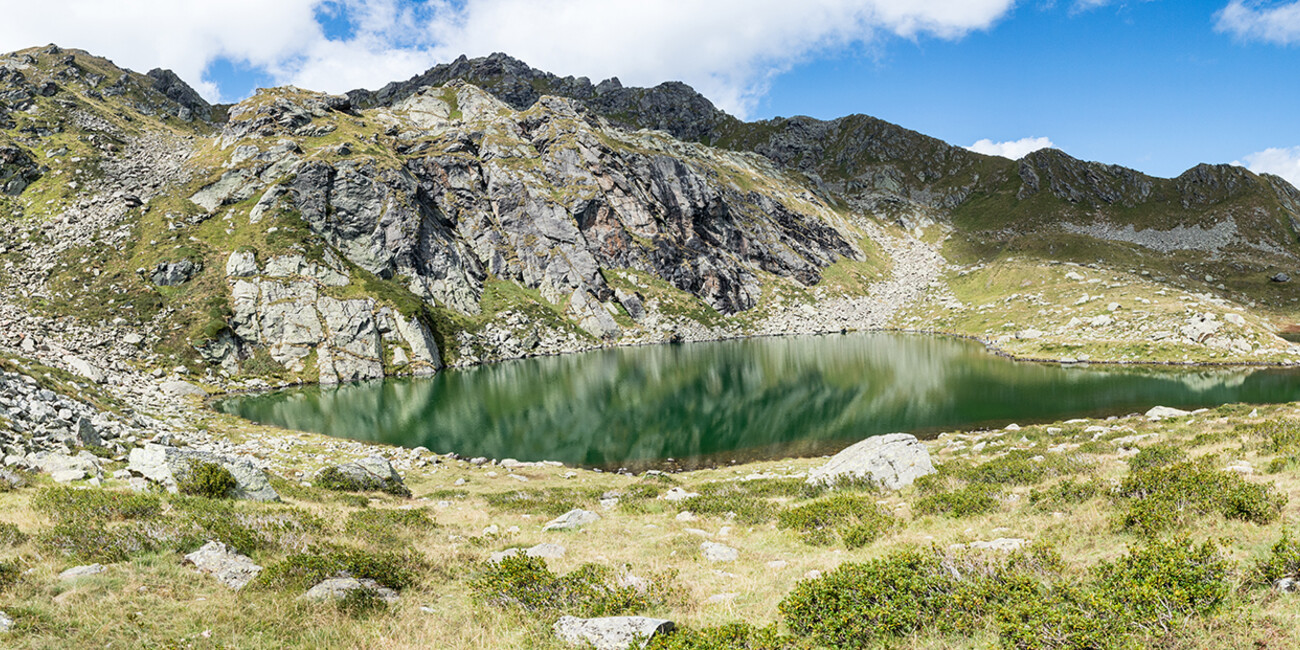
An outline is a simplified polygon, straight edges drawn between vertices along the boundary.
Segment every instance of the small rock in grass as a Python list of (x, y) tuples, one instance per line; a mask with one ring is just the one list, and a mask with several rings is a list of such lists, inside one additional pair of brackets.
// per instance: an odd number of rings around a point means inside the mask
[(543, 528), (544, 531), (561, 530), (569, 530), (576, 529), (595, 522), (601, 519), (600, 515), (594, 512), (579, 509), (575, 509), (558, 517), (546, 524)]

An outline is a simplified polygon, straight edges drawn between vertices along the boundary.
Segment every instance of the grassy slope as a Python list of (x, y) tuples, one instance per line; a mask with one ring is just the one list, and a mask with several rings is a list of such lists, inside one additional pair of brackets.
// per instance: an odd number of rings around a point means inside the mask
[[(357, 620), (329, 606), (298, 603), (295, 590), (251, 589), (236, 593), (180, 565), (180, 549), (137, 553), (101, 575), (73, 583), (59, 583), (57, 572), (85, 561), (51, 552), (39, 539), (53, 524), (50, 513), (31, 507), (40, 485), (0, 494), (0, 522), (12, 523), (31, 538), (0, 554), (29, 572), (3, 592), (4, 609), (24, 622), (10, 640), (12, 647), (241, 647), (349, 647), (558, 648), (547, 632), (548, 613), (538, 616), (475, 602), (470, 584), (490, 551), (551, 541), (567, 547), (564, 558), (548, 562), (557, 573), (591, 562), (645, 576), (674, 570), (685, 599), (651, 610), (692, 628), (743, 620), (759, 625), (779, 621), (778, 603), (807, 573), (908, 549), (1014, 536), (1052, 544), (1066, 561), (1065, 576), (1085, 578), (1090, 568), (1145, 542), (1116, 524), (1124, 505), (1103, 494), (1072, 505), (1033, 506), (1028, 495), (1065, 479), (1053, 477), (997, 485), (1005, 494), (991, 513), (956, 518), (915, 512), (921, 496), (914, 488), (878, 497), (884, 509), (898, 516), (902, 524), (861, 549), (809, 545), (763, 516), (749, 521), (709, 515), (688, 523), (675, 519), (679, 506), (658, 499), (632, 500), (610, 511), (595, 504), (602, 492), (651, 485), (662, 491), (668, 482), (582, 471), (566, 479), (567, 468), (475, 468), (459, 460), (406, 472), (415, 501), (378, 494), (363, 499), (279, 482), (288, 505), (238, 504), (238, 511), (301, 518), (305, 512), (322, 517), (324, 528), (252, 553), (264, 567), (315, 544), (331, 543), (380, 551), (411, 550), (427, 560), (394, 609)], [(1129, 472), (1124, 454), (1109, 440), (1153, 433), (1138, 445), (1173, 444), (1220, 467), (1244, 459), (1262, 472), (1273, 463), (1278, 473), (1245, 477), (1251, 483), (1269, 483), (1291, 497), (1278, 520), (1266, 526), (1205, 516), (1183, 531), (1197, 540), (1214, 539), (1244, 573), (1300, 517), (1300, 484), (1291, 447), (1271, 448), (1269, 438), (1242, 423), (1300, 419), (1297, 405), (1260, 407), (1227, 406), (1195, 416), (1156, 423), (1141, 418), (1025, 427), (1020, 432), (949, 433), (928, 444), (939, 466), (989, 463), (1013, 447), (1033, 449), (1055, 467), (1067, 456), (1077, 467), (1067, 478), (1113, 484)], [(1300, 642), (1293, 636), (1300, 610), (1294, 599), (1273, 597), (1264, 589), (1242, 584), (1223, 615), (1181, 622), (1172, 636), (1151, 640), (1168, 648), (1227, 648), (1258, 640), (1278, 648)], [(210, 415), (212, 431), (241, 438), (273, 437), (287, 440), (295, 449), (278, 460), (304, 472), (341, 456), (316, 435), (290, 434)], [(757, 473), (789, 476), (821, 462), (807, 458), (674, 475), (670, 481), (691, 490)], [(363, 532), (346, 530), (345, 522), (358, 511), (424, 506), (438, 525), (432, 529), (374, 526)], [(992, 628), (964, 636), (925, 634), (893, 640), (890, 647), (998, 647)], [(604, 519), (578, 533), (540, 532), (541, 523), (574, 505), (602, 511)], [(701, 560), (699, 546), (707, 538), (740, 549), (739, 561), (719, 566)], [(777, 510), (802, 502), (797, 496), (739, 498), (721, 507), (743, 511), (761, 502)], [(499, 497), (522, 489), (540, 496), (533, 506), (508, 504)], [(794, 482), (768, 479), (743, 486), (774, 486)], [(711, 604), (709, 596), (731, 593), (735, 599)], [(1094, 424), (1108, 427), (1100, 436), (1083, 430)]]

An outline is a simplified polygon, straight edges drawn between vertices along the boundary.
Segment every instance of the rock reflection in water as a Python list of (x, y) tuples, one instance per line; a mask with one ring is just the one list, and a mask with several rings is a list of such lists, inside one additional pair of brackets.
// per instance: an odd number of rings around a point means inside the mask
[(337, 387), (308, 387), (228, 399), (217, 408), (262, 422), (345, 437), (475, 456), (558, 461), (585, 466), (644, 468), (673, 457), (688, 467), (704, 463), (829, 453), (869, 435), (898, 431), (925, 432), (1137, 412), (1157, 404), (1185, 408), (1240, 402), (1268, 403), (1300, 399), (1300, 374), (1281, 370), (1138, 369), (1022, 363), (999, 358), (970, 342), (932, 336), (873, 333), (616, 349), (569, 356), (523, 360), (448, 372), (426, 379), (402, 379)]

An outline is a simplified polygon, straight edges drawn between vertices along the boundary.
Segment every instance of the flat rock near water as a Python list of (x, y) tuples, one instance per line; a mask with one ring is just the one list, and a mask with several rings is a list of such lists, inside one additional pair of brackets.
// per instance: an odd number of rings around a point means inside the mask
[(563, 616), (554, 624), (553, 629), (557, 637), (571, 646), (593, 648), (597, 650), (626, 650), (634, 647), (643, 648), (653, 636), (670, 632), (675, 629), (674, 623), (668, 620), (636, 616), (622, 616), (584, 619), (570, 616)]
[(936, 472), (928, 452), (916, 437), (909, 434), (895, 433), (870, 437), (836, 454), (824, 465), (809, 472), (807, 479), (808, 484), (832, 484), (841, 480), (869, 479), (890, 490), (897, 490), (912, 484), (915, 479)]

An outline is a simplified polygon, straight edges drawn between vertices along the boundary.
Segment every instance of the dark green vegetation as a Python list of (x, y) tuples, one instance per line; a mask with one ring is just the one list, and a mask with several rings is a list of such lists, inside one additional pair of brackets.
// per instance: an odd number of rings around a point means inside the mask
[[(629, 348), (445, 372), (428, 379), (390, 381), (326, 389), (310, 387), (234, 398), (218, 404), (223, 411), (291, 428), (472, 456), (544, 460), (614, 469), (656, 466), (665, 458), (675, 458), (677, 469), (728, 460), (825, 454), (869, 434), (1057, 419), (1081, 414), (1142, 412), (1156, 404), (1190, 407), (1232, 402), (1277, 402), (1300, 398), (1300, 374), (1262, 371), (1218, 374), (1211, 379), (1170, 370), (1072, 369), (1014, 362), (989, 354), (970, 342), (912, 335), (875, 333), (825, 337), (760, 339), (677, 346)], [(1033, 461), (1027, 452), (972, 471), (970, 482), (1023, 484), (1082, 470), (1067, 460)], [(908, 393), (907, 386), (927, 386), (923, 393)], [(598, 412), (582, 404), (603, 404)]]

